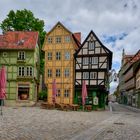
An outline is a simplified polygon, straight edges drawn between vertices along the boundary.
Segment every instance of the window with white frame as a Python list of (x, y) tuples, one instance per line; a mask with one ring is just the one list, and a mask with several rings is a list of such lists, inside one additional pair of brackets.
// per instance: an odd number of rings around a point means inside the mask
[(83, 79), (89, 79), (89, 72), (83, 72)]
[(97, 79), (97, 72), (90, 72), (90, 79)]
[(93, 57), (91, 58), (92, 60), (92, 64), (98, 64), (98, 57)]
[(83, 64), (88, 64), (89, 62), (89, 58), (88, 57), (84, 57), (83, 60)]
[(56, 69), (56, 77), (60, 77), (61, 73), (60, 74), (60, 69)]
[(31, 66), (27, 67), (21, 66), (19, 67), (18, 68), (18, 76), (33, 76), (33, 68)]
[(25, 60), (25, 52), (23, 51), (19, 51), (18, 54), (18, 60)]
[(52, 60), (52, 52), (48, 52), (48, 60)]
[(30, 68), (28, 66), (26, 70), (26, 75), (29, 76), (30, 76)]
[(67, 67), (67, 69), (65, 69), (64, 73), (65, 77), (69, 77), (70, 75), (70, 71)]
[(65, 36), (65, 42), (70, 42), (70, 36)]
[(89, 50), (93, 50), (95, 46), (94, 47), (94, 42), (92, 41), (93, 42), (89, 42), (88, 46), (89, 44)]
[(70, 52), (65, 52), (65, 60), (70, 60)]
[(23, 66), (19, 66), (21, 67), (18, 67), (18, 76), (25, 76), (25, 68)]
[(56, 37), (56, 43), (61, 43), (61, 37), (57, 36), (59, 37)]
[(50, 69), (48, 69), (48, 77), (52, 77), (52, 70)]
[(28, 76), (33, 76), (33, 68), (31, 67), (29, 67), (30, 71), (30, 75)]
[(67, 97), (65, 98), (69, 97), (70, 91), (69, 89), (65, 89), (64, 92), (64, 97)]
[(61, 90), (59, 89), (57, 89), (56, 97), (60, 97), (61, 95)]
[(56, 52), (56, 60), (60, 60), (61, 58), (61, 53), (60, 52)]
[(7, 52), (3, 52), (3, 57), (7, 57)]
[(48, 37), (48, 43), (52, 43), (53, 42), (52, 37)]

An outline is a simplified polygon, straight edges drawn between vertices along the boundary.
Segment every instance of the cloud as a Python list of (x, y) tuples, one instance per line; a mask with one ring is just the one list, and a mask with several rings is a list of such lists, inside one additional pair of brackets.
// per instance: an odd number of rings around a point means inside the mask
[(123, 47), (128, 54), (135, 53), (140, 48), (139, 43), (140, 45), (140, 21), (139, 23), (140, 15), (140, 4), (139, 0), (88, 0), (90, 1), (84, 0), (74, 0), (76, 1), (68, 0), (23, 0), (25, 1), (17, 0), (6, 0), (4, 1), (0, 0), (0, 22), (5, 19), (10, 10), (24, 9), (25, 8), (30, 10), (34, 13), (35, 17), (45, 20), (45, 29), (47, 32), (57, 23), (55, 22), (61, 21), (68, 28), (73, 32), (77, 32), (78, 31), (82, 32), (82, 41), (92, 29), (99, 38), (113, 53), (113, 67), (118, 71), (120, 66)]

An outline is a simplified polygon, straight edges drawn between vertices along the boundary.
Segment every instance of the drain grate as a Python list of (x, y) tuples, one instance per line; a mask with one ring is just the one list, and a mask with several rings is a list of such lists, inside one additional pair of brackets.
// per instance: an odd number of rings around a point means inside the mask
[(113, 124), (120, 125), (124, 125), (124, 123), (118, 122), (117, 122)]

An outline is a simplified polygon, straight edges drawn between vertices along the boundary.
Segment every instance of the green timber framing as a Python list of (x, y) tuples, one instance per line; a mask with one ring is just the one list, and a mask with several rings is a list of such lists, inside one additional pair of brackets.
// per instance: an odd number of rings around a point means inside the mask
[[(17, 60), (18, 56), (18, 52), (21, 50), (1, 50), (0, 55), (0, 68), (3, 64), (6, 67), (7, 71), (7, 90), (6, 88), (7, 94), (7, 98), (6, 103), (11, 105), (15, 103), (10, 101), (13, 101), (22, 102), (23, 104), (28, 103), (31, 101), (32, 101), (36, 102), (37, 98), (37, 92), (39, 91), (34, 91), (39, 89), (35, 89), (35, 87), (38, 88), (39, 84), (39, 73), (35, 73), (38, 75), (34, 75), (36, 70), (37, 72), (39, 69), (39, 65), (35, 61), (35, 50), (24, 50), (25, 52), (26, 57), (25, 61), (19, 61)], [(29, 100), (28, 101), (24, 100), (23, 101), (18, 99), (18, 84), (28, 84), (30, 88), (29, 96)], [(29, 66), (33, 68), (33, 76), (29, 76), (21, 77), (23, 76), (18, 76), (18, 67), (21, 66), (25, 67)], [(3, 53), (7, 52), (7, 56), (3, 56)], [(36, 48), (38, 48), (37, 46)]]

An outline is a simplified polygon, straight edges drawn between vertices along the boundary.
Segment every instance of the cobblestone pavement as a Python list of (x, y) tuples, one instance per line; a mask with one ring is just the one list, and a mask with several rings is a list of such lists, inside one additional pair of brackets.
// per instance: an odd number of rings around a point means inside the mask
[(37, 107), (18, 107), (20, 108), (4, 107), (3, 110), (3, 116), (0, 116), (0, 140), (140, 140), (140, 113), (133, 112), (118, 105), (113, 105), (113, 112), (107, 111), (103, 111), (81, 112), (67, 111), (49, 110), (41, 109)]
[(106, 119), (111, 116), (111, 113), (107, 111), (91, 112), (81, 112), (67, 111), (49, 110), (41, 109), (37, 107), (22, 107), (16, 108), (8, 107), (4, 107), (3, 110), (3, 116), (0, 116), (0, 140), (62, 140), (69, 139), (81, 132), (95, 125), (99, 122)]

